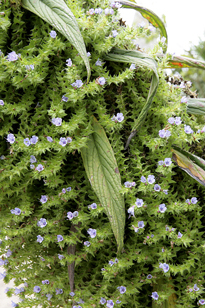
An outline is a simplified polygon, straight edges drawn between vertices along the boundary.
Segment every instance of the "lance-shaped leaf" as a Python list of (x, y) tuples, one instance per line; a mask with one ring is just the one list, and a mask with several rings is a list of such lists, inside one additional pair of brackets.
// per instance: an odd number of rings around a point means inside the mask
[(148, 9), (140, 6), (130, 1), (124, 0), (114, 0), (117, 2), (121, 4), (123, 8), (132, 8), (141, 13), (141, 15), (151, 23), (154, 27), (159, 29), (161, 33), (161, 37), (165, 37), (166, 39), (166, 43), (164, 46), (163, 51), (166, 53), (168, 40), (167, 33), (164, 23), (162, 21), (155, 13)]
[(159, 82), (159, 78), (157, 72), (157, 64), (154, 59), (153, 59), (146, 54), (138, 51), (121, 50), (116, 48), (114, 48), (111, 52), (104, 56), (104, 59), (110, 61), (122, 62), (129, 63), (134, 63), (140, 66), (146, 67), (148, 69), (153, 71), (152, 78), (148, 95), (146, 103), (141, 111), (139, 116), (135, 122), (131, 133), (126, 144), (125, 149), (127, 149), (131, 140), (136, 134), (138, 130), (139, 130), (145, 119), (148, 111), (150, 107), (154, 96), (157, 90), (157, 89)]
[[(184, 68), (191, 67), (196, 68), (205, 69), (205, 62), (193, 59), (187, 57), (179, 56), (173, 56), (172, 59), (169, 59), (165, 68)], [(163, 55), (160, 56), (163, 57)]]
[(84, 61), (87, 69), (88, 75), (88, 81), (90, 76), (90, 67), (85, 46), (83, 38), (81, 34), (75, 17), (63, 0), (22, 0), (22, 5), (25, 9), (29, 10), (40, 17), (47, 22), (53, 27), (59, 31), (62, 35), (66, 37), (77, 50), (80, 54)]
[(114, 234), (117, 242), (118, 249), (119, 253), (123, 247), (123, 243), (125, 220), (125, 211), (124, 200), (123, 196), (119, 192), (121, 188), (121, 179), (116, 161), (113, 150), (109, 142), (104, 130), (95, 118), (93, 117), (92, 123), (94, 132), (90, 135), (86, 148), (83, 148), (81, 152), (85, 169), (89, 180), (93, 189), (98, 197), (108, 217)]
[(191, 114), (200, 115), (205, 115), (205, 99), (203, 98), (197, 98), (195, 99), (189, 98), (187, 102), (187, 113)]
[(186, 172), (193, 178), (197, 181), (204, 186), (205, 186), (205, 161), (201, 158), (195, 155), (183, 150), (176, 146), (171, 146), (174, 147), (170, 150), (173, 152), (173, 158), (174, 160), (180, 168)]

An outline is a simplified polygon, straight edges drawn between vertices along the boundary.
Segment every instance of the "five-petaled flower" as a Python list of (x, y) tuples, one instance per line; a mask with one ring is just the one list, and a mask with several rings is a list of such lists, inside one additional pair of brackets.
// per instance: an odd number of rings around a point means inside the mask
[(22, 210), (16, 207), (15, 209), (10, 210), (11, 213), (16, 215), (20, 215), (21, 211)]
[(87, 231), (88, 235), (89, 234), (91, 238), (95, 238), (97, 233), (96, 229), (89, 228)]
[(40, 235), (38, 235), (37, 238), (37, 242), (42, 243), (42, 241), (45, 239)]
[(71, 84), (73, 87), (78, 88), (82, 87), (83, 83), (82, 80), (76, 80), (75, 82)]
[(159, 212), (164, 213), (166, 211), (167, 207), (166, 208), (165, 204), (160, 204), (159, 207)]
[(63, 236), (61, 235), (57, 235), (57, 242), (60, 242), (64, 240)]
[(142, 199), (137, 198), (135, 204), (136, 204), (138, 208), (143, 206), (144, 202)]
[(152, 297), (154, 300), (158, 300), (159, 296), (157, 292), (152, 292), (151, 298)]
[(41, 227), (42, 228), (46, 226), (47, 224), (47, 222), (45, 218), (39, 218), (41, 219), (37, 222), (37, 226)]
[(11, 61), (15, 61), (18, 60), (19, 56), (17, 55), (15, 51), (11, 51), (13, 52), (8, 53), (7, 60), (11, 62)]
[(40, 164), (34, 169), (37, 170), (39, 172), (43, 171), (44, 170), (44, 166), (41, 164)]
[(38, 286), (34, 286), (33, 290), (35, 293), (39, 293), (41, 290), (42, 289)]
[(3, 106), (4, 106), (4, 101), (2, 100), (0, 100), (0, 105)]
[(15, 141), (15, 136), (11, 133), (7, 135), (7, 139), (6, 140), (11, 144), (13, 144)]
[(169, 265), (165, 263), (160, 263), (159, 268), (162, 268), (164, 272), (165, 273), (169, 271)]
[(41, 202), (43, 204), (47, 202), (48, 198), (46, 195), (41, 195), (40, 203)]
[(126, 292), (126, 288), (127, 287), (121, 286), (116, 288), (119, 290), (121, 294), (124, 294)]
[(59, 288), (56, 288), (56, 295), (64, 293), (63, 292), (63, 290)]
[(56, 38), (57, 33), (55, 32), (57, 31), (52, 30), (50, 33), (51, 38)]

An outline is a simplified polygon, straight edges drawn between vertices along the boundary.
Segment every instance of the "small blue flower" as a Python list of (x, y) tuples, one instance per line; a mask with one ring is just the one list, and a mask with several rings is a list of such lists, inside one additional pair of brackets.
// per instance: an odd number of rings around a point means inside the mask
[(62, 124), (62, 118), (56, 117), (58, 118), (52, 118), (52, 123), (56, 126), (61, 126)]
[(98, 59), (95, 64), (97, 66), (102, 66), (102, 61), (101, 61)]
[(99, 14), (99, 15), (104, 11), (100, 8), (96, 8), (95, 10), (95, 14)]
[(126, 288), (127, 287), (121, 286), (116, 288), (119, 290), (121, 294), (124, 294), (126, 292)]
[(64, 240), (63, 236), (61, 235), (57, 235), (57, 242), (60, 242)]
[(67, 142), (68, 144), (72, 142), (72, 138), (71, 137), (67, 137)]
[(171, 158), (165, 158), (164, 162), (165, 166), (170, 166), (172, 163)]
[(25, 138), (24, 140), (24, 144), (27, 146), (30, 146), (31, 142), (30, 142), (29, 138)]
[(40, 172), (44, 170), (44, 166), (41, 164), (40, 164), (34, 169)]
[(159, 296), (157, 292), (152, 292), (151, 298), (152, 297), (154, 300), (158, 300)]
[(73, 218), (73, 213), (69, 211), (68, 213), (67, 211), (67, 218), (70, 220), (74, 219)]
[(53, 142), (53, 139), (49, 136), (47, 136), (47, 141), (49, 142)]
[(124, 119), (123, 113), (117, 113), (117, 114), (116, 118), (118, 122), (122, 122)]
[(67, 139), (63, 137), (61, 137), (59, 143), (60, 145), (64, 147), (64, 145), (65, 147), (67, 143)]
[(97, 208), (97, 204), (96, 203), (92, 203), (92, 204), (88, 206), (88, 209), (96, 209)]
[(66, 194), (64, 193), (66, 193), (66, 189), (64, 187), (62, 190), (62, 193)]
[(142, 199), (137, 198), (135, 204), (136, 204), (138, 208), (143, 206), (144, 202)]
[(7, 274), (6, 272), (2, 272), (4, 273), (0, 273), (0, 280), (5, 278)]
[(30, 162), (33, 163), (37, 162), (37, 160), (35, 156), (33, 155), (31, 155), (30, 158)]
[(190, 134), (194, 133), (193, 132), (193, 131), (189, 125), (184, 125), (184, 129), (185, 133)]
[(138, 224), (138, 228), (143, 228), (145, 226), (143, 221), (139, 221)]
[(62, 101), (67, 102), (68, 100), (68, 96), (67, 98), (64, 94), (62, 97)]
[(112, 300), (108, 300), (107, 303), (106, 307), (109, 308), (115, 307), (114, 306), (114, 302)]
[(198, 201), (196, 197), (192, 197), (191, 199), (191, 203), (194, 204), (196, 204)]
[(97, 233), (96, 229), (89, 228), (87, 231), (88, 235), (89, 234), (91, 238), (95, 238)]
[(89, 52), (87, 52), (87, 57), (90, 57), (91, 55), (91, 53)]
[(141, 176), (141, 179), (140, 179), (142, 183), (146, 183), (147, 180), (146, 179), (144, 176)]
[(70, 58), (66, 60), (66, 65), (70, 67), (72, 66), (72, 60)]
[(155, 176), (153, 175), (148, 175), (148, 176), (147, 180), (149, 184), (153, 184), (155, 181)]
[(8, 53), (7, 60), (11, 62), (14, 61), (18, 60), (19, 56), (17, 55), (15, 51), (11, 51), (13, 52)]
[(70, 292), (69, 295), (73, 297), (75, 294), (74, 292)]
[(6, 257), (10, 257), (12, 254), (12, 252), (9, 248), (6, 254)]
[(164, 161), (160, 160), (162, 161), (158, 161), (158, 165), (160, 166), (164, 164)]
[(174, 117), (170, 117), (168, 120), (168, 121), (170, 124), (174, 124), (175, 122), (175, 118)]
[(120, 300), (116, 300), (116, 304), (120, 304), (122, 302)]
[(183, 234), (182, 235), (179, 231), (178, 234), (178, 238), (180, 238), (184, 235)]
[(47, 294), (46, 295), (46, 296), (49, 301), (52, 297), (53, 296), (49, 293)]
[(127, 212), (128, 212), (129, 216), (128, 218), (131, 218), (129, 217), (134, 216), (134, 206), (133, 206), (129, 208)]
[(162, 189), (161, 188), (160, 185), (156, 184), (154, 186), (154, 190), (158, 192)]
[(35, 286), (33, 289), (33, 290), (35, 293), (39, 293), (41, 290), (42, 289), (38, 286)]
[(113, 15), (114, 14), (114, 10), (111, 8), (112, 9), (107, 8), (104, 10), (106, 16), (107, 15)]
[(85, 241), (84, 244), (84, 245), (88, 247), (92, 244), (88, 241)]
[(21, 211), (21, 209), (17, 208), (16, 208), (13, 210), (14, 209), (10, 210), (11, 213), (16, 215), (20, 215)]
[(118, 34), (117, 30), (112, 30), (112, 35), (114, 39)]
[(41, 202), (43, 204), (47, 202), (48, 198), (46, 195), (41, 195), (40, 203)]
[(65, 191), (69, 191), (67, 192), (71, 191), (71, 187), (69, 187), (65, 189), (67, 190)]
[(136, 68), (135, 64), (132, 63), (130, 66), (130, 70), (135, 70)]
[(168, 190), (163, 190), (163, 192), (167, 195), (168, 194)]
[(101, 296), (100, 304), (102, 304), (102, 305), (106, 303), (106, 299), (102, 297)]
[(54, 32), (53, 29), (50, 33), (51, 38), (56, 38), (57, 34), (55, 30)]
[(182, 123), (181, 118), (182, 117), (176, 117), (175, 119), (175, 123), (176, 125), (180, 125)]
[(75, 82), (71, 84), (72, 86), (78, 88), (82, 87), (83, 83), (82, 80), (76, 80)]
[(42, 228), (46, 226), (47, 224), (47, 222), (45, 218), (39, 218), (41, 219), (37, 222), (37, 226), (41, 227)]
[(106, 79), (104, 77), (100, 77), (98, 80), (98, 82), (100, 85), (104, 85), (106, 83)]
[(4, 101), (2, 100), (0, 100), (0, 105), (3, 106), (4, 106)]
[(44, 284), (49, 284), (49, 280), (44, 280), (43, 279), (42, 284), (46, 285)]
[(7, 139), (6, 140), (11, 144), (13, 144), (15, 141), (15, 136), (11, 133), (7, 135)]
[(150, 274), (148, 274), (147, 277), (147, 279), (152, 279), (152, 275)]
[(165, 204), (160, 204), (159, 207), (159, 212), (164, 213), (166, 211), (167, 207), (166, 208)]
[(164, 272), (165, 273), (169, 271), (169, 265), (165, 263), (160, 263), (159, 268), (162, 268)]
[(64, 257), (64, 255), (58, 254), (59, 261), (60, 259), (61, 261)]
[(11, 307), (13, 308), (14, 307), (18, 307), (18, 304), (12, 301), (11, 302)]
[(79, 211), (74, 211), (73, 213), (73, 217), (77, 217), (79, 213), (77, 212)]
[(58, 288), (56, 288), (56, 295), (64, 293), (63, 292), (63, 290)]
[(205, 305), (205, 300), (204, 299), (200, 299), (199, 302), (199, 304), (204, 305)]
[(199, 287), (197, 287), (197, 284), (194, 284), (194, 289), (193, 287), (194, 291), (199, 291)]
[(116, 263), (111, 260), (109, 262), (110, 267), (111, 266), (112, 266)]

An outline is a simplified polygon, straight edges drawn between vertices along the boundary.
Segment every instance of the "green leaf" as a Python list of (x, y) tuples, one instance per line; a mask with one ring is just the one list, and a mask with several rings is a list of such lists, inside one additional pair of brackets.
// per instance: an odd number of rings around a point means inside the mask
[(140, 113), (140, 114), (136, 121), (134, 125), (131, 133), (126, 144), (125, 149), (127, 149), (131, 140), (136, 134), (142, 125), (146, 117), (148, 111), (150, 107), (154, 96), (157, 90), (157, 89), (159, 82), (159, 78), (157, 72), (157, 64), (154, 59), (150, 57), (146, 54), (138, 51), (120, 50), (121, 49), (114, 48), (110, 53), (102, 57), (106, 60), (111, 61), (130, 63), (134, 63), (140, 66), (142, 66), (148, 68), (148, 69), (153, 71), (151, 83), (150, 88), (147, 99), (147, 101)]
[(98, 197), (108, 217), (114, 234), (116, 239), (119, 253), (123, 247), (123, 242), (125, 222), (125, 211), (124, 198), (119, 192), (121, 188), (121, 179), (116, 161), (113, 150), (109, 142), (104, 130), (95, 118), (93, 117), (92, 123), (93, 129), (93, 133), (89, 137), (87, 147), (82, 149), (81, 152), (84, 164), (85, 169), (89, 180), (93, 189)]
[(70, 41), (73, 46), (77, 49), (84, 61), (87, 69), (88, 75), (88, 81), (90, 77), (90, 67), (87, 55), (86, 49), (83, 38), (81, 34), (75, 17), (63, 0), (22, 0), (22, 5), (25, 9), (29, 10), (40, 17), (47, 22), (64, 36)]
[(132, 8), (141, 13), (141, 15), (151, 23), (155, 28), (159, 28), (159, 29), (161, 33), (161, 37), (163, 37), (163, 35), (166, 39), (166, 43), (164, 49), (162, 50), (166, 53), (168, 40), (167, 33), (164, 23), (162, 21), (155, 13), (148, 9), (137, 5), (138, 4), (125, 0), (117, 0), (118, 3), (122, 4), (122, 7), (125, 8)]
[[(167, 65), (163, 68), (182, 68), (191, 67), (196, 68), (205, 69), (205, 62), (193, 59), (187, 57), (179, 56), (173, 56), (172, 59), (168, 60)], [(162, 54), (161, 56), (163, 57)]]
[(178, 147), (173, 145), (171, 150), (173, 153), (173, 159), (181, 169), (188, 173), (189, 175), (197, 181), (204, 186), (205, 186), (205, 161), (201, 158), (195, 155), (183, 150)]
[(195, 99), (189, 98), (187, 102), (187, 113), (191, 114), (200, 115), (205, 115), (205, 99), (203, 98), (197, 98)]

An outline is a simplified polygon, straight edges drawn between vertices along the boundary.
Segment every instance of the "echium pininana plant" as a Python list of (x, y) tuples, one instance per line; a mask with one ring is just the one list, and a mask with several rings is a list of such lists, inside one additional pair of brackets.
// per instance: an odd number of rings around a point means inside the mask
[[(134, 40), (138, 37), (149, 34), (149, 29), (141, 27), (134, 29), (127, 27), (120, 19), (118, 11), (120, 4), (103, 1), (65, 1), (77, 20), (86, 48), (87, 60), (81, 58), (79, 52), (56, 28), (19, 5), (13, 5), (7, 0), (1, 2), (1, 12), (2, 26), (0, 38), (1, 53), (0, 58), (0, 123), (1, 127), (0, 158), (0, 192), (1, 265), (5, 269), (0, 277), (6, 283), (14, 278), (15, 287), (6, 290), (9, 297), (17, 293), (21, 300), (17, 303), (12, 302), (12, 307), (30, 307), (40, 305), (44, 307), (120, 307), (141, 308), (168, 304), (172, 307), (194, 307), (205, 304), (204, 283), (204, 191), (198, 183), (176, 167), (171, 153), (172, 145), (201, 152), (204, 145), (203, 124), (197, 123), (195, 118), (188, 115), (181, 100), (183, 93), (181, 88), (167, 84), (163, 70), (167, 57), (158, 62), (159, 86), (145, 120), (130, 142), (127, 151), (124, 147), (147, 100), (151, 77), (151, 71), (142, 65), (108, 61), (105, 56), (115, 47), (125, 50), (135, 50)], [(118, 192), (125, 202), (125, 222), (124, 235), (124, 249), (119, 251), (113, 231), (112, 218), (95, 193), (92, 175), (88, 180), (81, 154), (88, 146), (88, 140), (94, 130), (94, 125), (107, 135), (117, 162), (116, 174), (121, 174), (121, 187)], [(152, 52), (154, 57), (165, 45), (163, 38)], [(111, 155), (108, 150), (100, 161), (104, 166)], [(115, 199), (115, 186), (112, 191), (111, 198)], [(90, 81), (87, 74), (90, 65), (91, 71)], [(100, 167), (93, 161), (95, 170)], [(112, 184), (112, 178), (104, 174)]]

